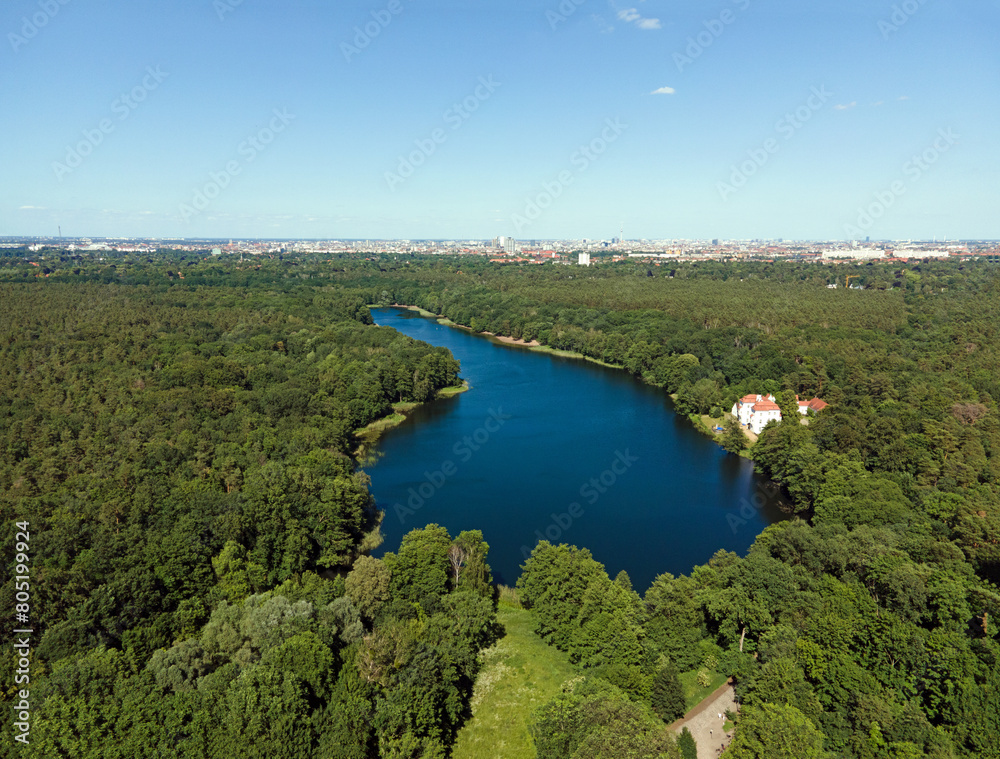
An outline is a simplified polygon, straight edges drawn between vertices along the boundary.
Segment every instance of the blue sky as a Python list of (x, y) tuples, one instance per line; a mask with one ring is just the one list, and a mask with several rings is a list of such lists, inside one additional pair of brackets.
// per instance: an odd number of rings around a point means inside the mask
[(582, 0), (370, 0), (171, 0), (7, 0), (0, 10), (0, 235), (93, 236), (376, 238), (611, 238), (624, 225), (626, 238), (1000, 238), (997, 180), (1000, 170), (1000, 0), (848, 0), (822, 4), (772, 0), (685, 2)]

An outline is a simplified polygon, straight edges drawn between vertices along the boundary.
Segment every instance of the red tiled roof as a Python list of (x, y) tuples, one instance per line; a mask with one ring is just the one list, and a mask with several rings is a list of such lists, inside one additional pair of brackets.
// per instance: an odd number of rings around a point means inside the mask
[(771, 411), (780, 410), (780, 407), (775, 403), (770, 401), (764, 400), (765, 401), (756, 402), (754, 405), (754, 411), (756, 412)]
[(823, 400), (817, 397), (815, 397), (810, 400), (803, 400), (796, 396), (797, 402), (800, 407), (807, 407), (815, 411), (819, 411), (828, 406), (829, 404)]

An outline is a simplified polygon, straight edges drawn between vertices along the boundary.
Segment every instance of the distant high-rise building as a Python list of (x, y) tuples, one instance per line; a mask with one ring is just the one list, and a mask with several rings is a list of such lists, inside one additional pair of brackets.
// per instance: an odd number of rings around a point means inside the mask
[(718, 246), (720, 242), (721, 241), (717, 238), (712, 240), (712, 245), (714, 246)]
[(591, 260), (589, 253), (579, 253), (578, 264), (582, 266), (590, 266)]
[(516, 251), (516, 243), (514, 239), (509, 237), (505, 237), (507, 238), (503, 238), (503, 245), (505, 253), (509, 255), (513, 255)]

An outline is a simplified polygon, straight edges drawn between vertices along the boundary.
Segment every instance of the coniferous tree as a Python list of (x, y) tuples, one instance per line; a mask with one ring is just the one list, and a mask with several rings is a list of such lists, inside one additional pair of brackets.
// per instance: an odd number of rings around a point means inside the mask
[(697, 750), (697, 746), (693, 736), (687, 727), (683, 727), (678, 739), (678, 747), (681, 753), (682, 759), (698, 759)]
[(685, 702), (683, 690), (679, 680), (679, 674), (675, 665), (671, 662), (667, 662), (657, 673), (653, 681), (651, 695), (651, 703), (654, 710), (665, 722), (671, 722), (683, 716), (685, 712)]

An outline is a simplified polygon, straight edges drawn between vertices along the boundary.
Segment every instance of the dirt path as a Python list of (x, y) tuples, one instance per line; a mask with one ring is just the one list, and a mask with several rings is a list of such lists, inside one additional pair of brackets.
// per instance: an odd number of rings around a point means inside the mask
[(723, 730), (726, 710), (737, 713), (737, 707), (734, 697), (734, 691), (731, 684), (726, 684), (716, 690), (682, 718), (671, 725), (671, 729), (679, 734), (684, 727), (688, 728), (697, 743), (698, 759), (715, 759), (720, 756), (719, 749), (724, 745), (729, 746), (733, 733), (726, 734)]

